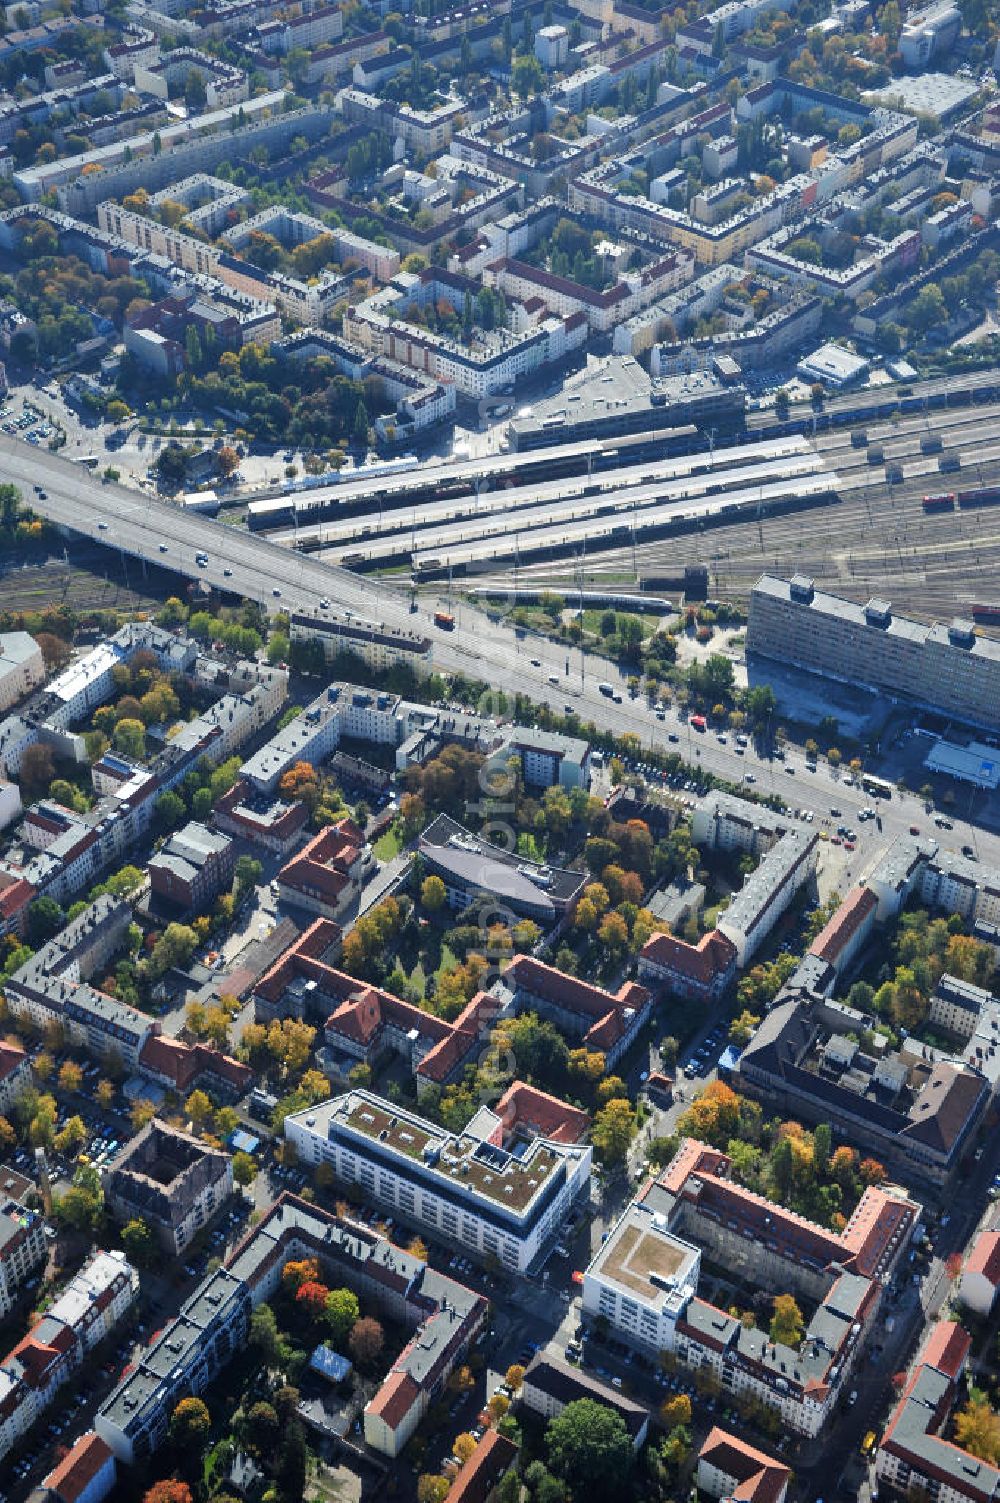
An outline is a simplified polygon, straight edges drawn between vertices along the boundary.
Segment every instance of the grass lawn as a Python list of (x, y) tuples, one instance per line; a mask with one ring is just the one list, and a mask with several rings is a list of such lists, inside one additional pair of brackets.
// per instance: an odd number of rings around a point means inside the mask
[(398, 855), (403, 849), (403, 843), (397, 826), (394, 822), (374, 844), (373, 849), (378, 860), (384, 863), (390, 861)]
[(459, 959), (451, 950), (447, 943), (443, 943), (441, 949), (441, 958), (435, 974), (438, 978), (444, 970), (445, 971), (454, 969), (460, 965)]
[[(582, 625), (585, 632), (601, 638), (601, 623), (606, 612), (605, 608), (595, 609), (588, 608), (583, 611)], [(642, 616), (618, 611), (614, 613), (619, 623), (626, 615), (640, 623), (643, 640), (653, 635), (657, 624), (657, 618), (653, 616)]]

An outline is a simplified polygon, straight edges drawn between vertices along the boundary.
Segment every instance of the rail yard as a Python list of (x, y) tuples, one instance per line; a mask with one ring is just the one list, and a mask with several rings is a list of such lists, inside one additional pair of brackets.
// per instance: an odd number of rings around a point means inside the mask
[(1000, 481), (1000, 404), (995, 373), (980, 371), (960, 384), (922, 383), (919, 398), (895, 395), (837, 399), (809, 422), (801, 415), (778, 431), (752, 413), (741, 443), (716, 445), (689, 427), (443, 465), (402, 465), (385, 477), (359, 478), (252, 503), (247, 524), (283, 544), (356, 570), (412, 569), (413, 581), (430, 586), (447, 575), (509, 585), (515, 573), (522, 584), (603, 583), (708, 564), (713, 592), (741, 597), (764, 567), (782, 572), (805, 571), (824, 582), (863, 590), (887, 579), (897, 600), (925, 616), (995, 597), (992, 581), (1000, 564), (1000, 518), (995, 507), (977, 502), (924, 508), (923, 497), (981, 491)]

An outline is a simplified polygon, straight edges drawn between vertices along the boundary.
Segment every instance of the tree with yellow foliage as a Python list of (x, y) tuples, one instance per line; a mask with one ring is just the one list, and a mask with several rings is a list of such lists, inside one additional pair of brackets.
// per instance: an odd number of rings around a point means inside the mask
[(980, 1459), (994, 1465), (1000, 1462), (1000, 1419), (990, 1406), (985, 1393), (977, 1389), (971, 1389), (968, 1404), (955, 1415), (955, 1440), (960, 1447)]

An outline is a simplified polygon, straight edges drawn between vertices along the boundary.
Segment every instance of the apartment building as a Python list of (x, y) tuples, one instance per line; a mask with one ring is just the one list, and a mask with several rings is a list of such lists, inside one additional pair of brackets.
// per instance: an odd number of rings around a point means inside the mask
[(639, 957), (638, 974), (642, 981), (656, 988), (662, 988), (675, 995), (699, 1001), (707, 1005), (719, 1000), (726, 992), (735, 978), (738, 962), (738, 950), (732, 940), (717, 928), (704, 934), (697, 942), (689, 943), (669, 933), (653, 934), (643, 947)]
[(509, 1272), (526, 1272), (559, 1234), (569, 1213), (589, 1191), (592, 1151), (588, 1145), (572, 1145), (529, 1137), (518, 1131), (505, 1140), (501, 1119), (486, 1107), (480, 1108), (461, 1134), (453, 1134), (366, 1091), (356, 1090), (287, 1117), (283, 1131), (304, 1164), (328, 1163), (341, 1183), (357, 1187), (363, 1197), (481, 1260), (500, 1262)]
[[(897, 280), (919, 264), (921, 240), (920, 230), (906, 230), (889, 240), (874, 242), (868, 246), (867, 252), (847, 266), (830, 266), (805, 263), (788, 252), (788, 247), (810, 227), (799, 224), (782, 227), (747, 251), (746, 264), (765, 273), (782, 278), (822, 296), (858, 299), (882, 278), (891, 277)], [(852, 185), (846, 181), (837, 184), (838, 191), (845, 191)]]
[(179, 1257), (233, 1193), (232, 1161), (228, 1153), (209, 1147), (193, 1136), (154, 1118), (115, 1158), (102, 1178), (108, 1206), (122, 1224), (136, 1218), (150, 1227), (164, 1252)]
[(986, 1321), (991, 1316), (1000, 1283), (1000, 1231), (987, 1227), (980, 1231), (976, 1237), (963, 1267), (959, 1287), (960, 1302)]
[(183, 87), (188, 77), (193, 73), (205, 84), (207, 110), (214, 110), (240, 104), (249, 97), (249, 79), (243, 70), (192, 47), (181, 46), (152, 62), (133, 61), (133, 82), (137, 92), (150, 94), (165, 101), (170, 98), (171, 92)]
[(838, 979), (848, 974), (856, 958), (872, 934), (878, 912), (878, 899), (871, 887), (859, 886), (852, 889), (840, 904), (810, 946), (808, 954), (829, 968)]
[(617, 1414), (627, 1429), (635, 1452), (640, 1451), (647, 1438), (649, 1429), (649, 1410), (636, 1401), (626, 1397), (615, 1388), (548, 1351), (538, 1351), (528, 1365), (518, 1397), (522, 1407), (546, 1421), (556, 1417), (571, 1403), (586, 1399), (597, 1403)]
[(323, 221), (280, 205), (274, 205), (247, 219), (227, 231), (226, 240), (236, 250), (242, 250), (256, 233), (268, 233), (289, 249), (322, 238), (331, 240), (340, 260), (355, 263), (366, 270), (373, 278), (381, 282), (389, 281), (399, 271), (400, 259), (398, 251), (370, 240), (342, 227), (331, 227)]
[(698, 800), (692, 812), (692, 842), (700, 848), (728, 851), (743, 851), (755, 856), (765, 855), (791, 826), (790, 816), (777, 812), (769, 806), (717, 791), (711, 791)]
[(128, 902), (102, 894), (5, 982), (6, 1004), (16, 1016), (29, 1018), (42, 1032), (51, 1024), (61, 1025), (69, 1039), (99, 1060), (110, 1058), (173, 1089), (189, 1089), (201, 1079), (223, 1094), (243, 1094), (253, 1078), (248, 1067), (206, 1046), (163, 1037), (159, 1021), (94, 988), (87, 979), (122, 947), (132, 916)]
[[(717, 1381), (724, 1397), (754, 1399), (776, 1411), (787, 1428), (812, 1437), (820, 1433), (841, 1399), (879, 1308), (882, 1284), (903, 1256), (921, 1209), (901, 1193), (868, 1189), (841, 1233), (830, 1232), (733, 1183), (727, 1155), (687, 1138), (659, 1179), (648, 1184), (612, 1229), (584, 1275), (583, 1310), (590, 1322), (602, 1317), (617, 1337), (648, 1357), (670, 1351), (686, 1367)], [(779, 1288), (802, 1296), (817, 1307), (797, 1351), (771, 1341), (765, 1331), (747, 1326), (696, 1294), (702, 1255), (768, 1292)]]
[(240, 778), (215, 804), (212, 815), (212, 823), (227, 834), (274, 854), (287, 857), (298, 843), (309, 817), (308, 809), (301, 802), (289, 803), (279, 798), (257, 793), (246, 780)]
[(395, 102), (353, 87), (347, 87), (337, 95), (337, 105), (347, 122), (363, 124), (371, 129), (384, 131), (393, 138), (401, 139), (410, 152), (416, 151), (428, 156), (436, 155), (448, 146), (454, 129), (463, 119), (469, 106), (462, 100), (453, 98), (431, 109), (422, 109)]
[(957, 620), (929, 627), (894, 613), (889, 601), (873, 598), (864, 606), (817, 589), (811, 578), (796, 575), (787, 580), (764, 574), (751, 591), (747, 640), (748, 651), (847, 682), (863, 682), (878, 690), (995, 730), (1000, 724), (1000, 645), (976, 633), (972, 621)]
[(976, 1031), (981, 1017), (997, 1008), (998, 1004), (990, 991), (945, 972), (939, 979), (929, 999), (928, 1023), (963, 1040), (971, 1038)]
[(699, 1451), (696, 1477), (699, 1491), (711, 1498), (723, 1500), (739, 1499), (741, 1503), (785, 1503), (792, 1477), (790, 1469), (736, 1435), (717, 1426), (713, 1426)]
[(16, 703), (44, 683), (46, 670), (41, 650), (33, 638), (26, 631), (0, 633), (0, 712), (6, 712)]
[(378, 671), (405, 664), (421, 676), (430, 671), (431, 643), (428, 638), (380, 623), (366, 622), (358, 618), (344, 619), (331, 611), (311, 616), (295, 613), (291, 617), (290, 633), (292, 642), (311, 642), (321, 647), (327, 662), (334, 662), (339, 657), (353, 656), (361, 659), (368, 667)]
[(875, 1459), (876, 1478), (902, 1494), (920, 1492), (946, 1503), (989, 1503), (1000, 1495), (1000, 1470), (942, 1437), (950, 1415), (959, 1395), (959, 1386), (966, 1369), (972, 1345), (971, 1337), (956, 1323), (945, 1320), (931, 1326), (880, 1441)]
[(397, 1456), (431, 1406), (443, 1396), (449, 1376), (487, 1321), (488, 1302), (368, 1229), (284, 1194), (234, 1251), (225, 1266), (206, 1276), (182, 1307), (179, 1315), (158, 1332), (96, 1414), (95, 1428), (119, 1461), (130, 1465), (147, 1459), (165, 1440), (173, 1407), (186, 1393), (204, 1394), (218, 1373), (246, 1342), (252, 1309), (275, 1294), (286, 1261), (316, 1256), (329, 1283), (347, 1286), (414, 1333), (364, 1411), (365, 1443), (386, 1456)]
[(22, 805), (19, 788), (16, 784), (0, 778), (0, 832), (18, 819), (22, 811)]
[(925, 68), (936, 57), (950, 52), (962, 29), (962, 13), (956, 5), (944, 2), (921, 12), (915, 11), (908, 13), (899, 37), (899, 52), (907, 68), (915, 71)]
[(120, 1251), (95, 1253), (48, 1308), (28, 1334), (0, 1363), (0, 1460), (6, 1455), (53, 1401), (57, 1392), (80, 1370), (92, 1350), (112, 1332), (134, 1302), (138, 1292), (138, 1276)]
[(308, 361), (319, 357), (330, 358), (342, 373), (360, 381), (371, 379), (380, 381), (385, 395), (397, 403), (394, 414), (379, 414), (375, 420), (376, 429), (384, 440), (402, 441), (406, 436), (442, 421), (453, 412), (456, 404), (456, 393), (452, 385), (427, 378), (418, 371), (357, 346), (328, 330), (309, 327), (297, 330), (274, 344), (273, 351), (292, 362)]
[(289, 906), (332, 919), (341, 918), (357, 898), (365, 878), (374, 869), (374, 857), (366, 845), (363, 833), (350, 819), (344, 818), (323, 829), (277, 873), (278, 898)]
[(652, 999), (648, 990), (636, 982), (626, 980), (614, 995), (598, 986), (563, 972), (529, 955), (515, 956), (491, 990), (504, 1014), (532, 1012), (554, 1023), (559, 1030), (587, 1048), (604, 1054), (607, 1068), (611, 1070), (628, 1050), (651, 1015)]
[(530, 788), (561, 787), (568, 790), (578, 787), (588, 789), (590, 784), (590, 744), (582, 739), (544, 730), (515, 725), (497, 757), (501, 761), (513, 756), (518, 759), (525, 785)]
[(6, 1196), (0, 1206), (0, 1319), (4, 1319), (11, 1312), (26, 1281), (45, 1260), (47, 1251), (44, 1233), (44, 1219), (40, 1213), (27, 1208), (14, 1198)]
[(799, 890), (814, 874), (818, 858), (819, 838), (814, 832), (793, 828), (786, 831), (764, 857), (757, 868), (748, 875), (739, 891), (718, 917), (718, 931), (735, 946), (738, 966), (745, 966), (765, 939)]
[[(408, 735), (409, 707), (395, 694), (338, 682), (330, 685), (293, 720), (280, 730), (243, 765), (240, 776), (259, 794), (272, 794), (285, 773), (299, 760), (319, 768), (338, 747), (342, 738), (388, 746), (395, 746)], [(435, 713), (424, 708), (425, 715), (433, 720)]]
[(688, 251), (678, 250), (638, 272), (629, 273), (605, 290), (599, 292), (569, 278), (555, 275), (539, 267), (508, 257), (485, 266), (482, 274), (485, 285), (497, 288), (507, 296), (524, 303), (539, 297), (552, 313), (564, 316), (582, 312), (591, 331), (608, 334), (620, 323), (663, 296), (667, 295), (691, 280), (694, 273), (694, 256)]
[(38, 1029), (61, 1023), (71, 1041), (100, 1056), (115, 1051), (127, 1066), (134, 1069), (141, 1049), (154, 1027), (153, 1019), (89, 986), (85, 979), (122, 946), (131, 920), (131, 909), (127, 902), (104, 895), (94, 902), (9, 978), (5, 988), (8, 1006), (16, 1016), (29, 1018)]
[(24, 1049), (15, 1043), (1, 1042), (0, 1047), (0, 1115), (8, 1116), (18, 1097), (31, 1085), (33, 1080), (30, 1057)]
[(513, 1442), (493, 1428), (488, 1428), (478, 1441), (475, 1449), (452, 1479), (449, 1495), (450, 1503), (493, 1503), (500, 1483), (517, 1459), (518, 1448)]
[(925, 1183), (944, 1184), (953, 1176), (991, 1100), (991, 1086), (981, 1062), (948, 1056), (916, 1046), (915, 1054), (864, 1048), (857, 1040), (870, 1021), (852, 1008), (817, 997), (790, 992), (781, 997), (760, 1024), (739, 1058), (739, 1084), (749, 1094), (805, 1122), (825, 1121), (846, 1140)]
[(41, 1484), (45, 1498), (53, 1503), (101, 1503), (116, 1484), (117, 1472), (115, 1459), (109, 1448), (93, 1431), (87, 1431), (76, 1440), (62, 1458), (44, 1478)]
[(324, 106), (307, 106), (284, 112), (285, 93), (279, 89), (229, 107), (193, 117), (155, 131), (148, 130), (54, 163), (26, 168), (18, 174), (22, 195), (28, 203), (39, 203), (54, 189), (61, 209), (78, 216), (89, 216), (104, 199), (124, 197), (141, 185), (153, 192), (167, 186), (172, 180), (198, 172), (210, 172), (237, 153), (251, 152), (260, 145), (279, 156), (298, 134), (311, 141), (327, 132), (331, 114)]
[[(104, 758), (94, 769), (95, 789), (103, 794), (96, 806), (82, 815), (46, 800), (32, 808), (25, 820), (26, 843), (38, 852), (30, 861), (5, 868), (7, 874), (64, 903), (93, 881), (110, 864), (121, 861), (151, 824), (157, 798), (201, 762), (213, 766), (232, 754), (251, 733), (262, 729), (281, 707), (287, 691), (287, 673), (252, 663), (241, 663), (224, 673), (212, 669), (207, 679), (229, 690), (205, 712), (184, 724), (153, 758), (148, 768), (133, 768), (121, 759)], [(33, 713), (34, 718), (8, 718), (0, 729), (0, 755), (5, 730), (10, 732), (8, 750), (19, 758), (25, 746), (38, 738), (82, 751), (82, 739), (71, 731), (63, 733), (51, 719), (45, 701)]]
[(189, 821), (185, 826), (171, 834), (147, 864), (151, 890), (151, 902), (175, 909), (181, 913), (203, 913), (217, 895), (232, 886), (235, 864), (233, 843), (226, 835), (214, 832), (198, 821)]
[(139, 651), (149, 651), (156, 657), (158, 665), (165, 670), (190, 671), (199, 654), (195, 642), (185, 641), (149, 623), (128, 624), (64, 670), (39, 691), (19, 713), (0, 722), (0, 763), (11, 776), (16, 775), (23, 747), (41, 738), (51, 743), (59, 756), (79, 762), (86, 761), (81, 739), (73, 734), (70, 728), (111, 697), (114, 690), (114, 668), (130, 662)]
[(254, 991), (255, 1019), (263, 1023), (295, 1017), (323, 1027), (329, 1069), (344, 1074), (356, 1063), (371, 1063), (395, 1053), (417, 1077), (418, 1091), (430, 1083), (446, 1085), (465, 1064), (473, 1062), (479, 1046), (479, 1002), (477, 998), (451, 1023), (337, 969), (333, 962), (339, 951), (341, 929), (330, 918), (316, 919), (257, 982)]

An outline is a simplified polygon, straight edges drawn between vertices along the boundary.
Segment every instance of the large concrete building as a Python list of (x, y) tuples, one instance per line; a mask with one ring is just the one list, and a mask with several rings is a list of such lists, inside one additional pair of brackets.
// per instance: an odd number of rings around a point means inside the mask
[(209, 1147), (194, 1136), (154, 1119), (120, 1152), (103, 1178), (108, 1206), (122, 1223), (136, 1218), (150, 1227), (164, 1251), (177, 1257), (208, 1224), (233, 1191), (232, 1158), (225, 1152)]
[(879, 691), (944, 712), (971, 723), (995, 728), (1000, 726), (1000, 644), (975, 633), (973, 622), (955, 618), (951, 623), (928, 626), (894, 613), (888, 600), (872, 599), (864, 606), (816, 588), (812, 579), (798, 574), (788, 580), (762, 574), (751, 592), (747, 638), (747, 651), (850, 683), (865, 683)]
[[(655, 1360), (668, 1351), (684, 1366), (707, 1373), (718, 1383), (724, 1400), (745, 1399), (760, 1402), (776, 1412), (785, 1427), (815, 1437), (831, 1417), (847, 1387), (879, 1308), (882, 1289), (905, 1252), (921, 1208), (902, 1194), (869, 1187), (840, 1233), (823, 1228), (740, 1186), (732, 1178), (728, 1155), (686, 1138), (659, 1179), (648, 1184), (612, 1229), (583, 1276), (583, 1312), (588, 1321), (602, 1320), (628, 1346)], [(702, 1256), (728, 1270), (733, 1278), (768, 1291), (786, 1291), (809, 1302), (814, 1312), (798, 1349), (782, 1345), (697, 1294)]]
[(496, 1261), (513, 1274), (528, 1271), (559, 1236), (572, 1209), (589, 1194), (592, 1148), (539, 1138), (518, 1128), (506, 1135), (501, 1117), (482, 1106), (462, 1132), (456, 1135), (367, 1091), (356, 1090), (285, 1117), (284, 1133), (303, 1164), (328, 1163), (341, 1183), (357, 1188), (363, 1197), (479, 1260)]
[(291, 1197), (282, 1196), (234, 1251), (226, 1265), (208, 1274), (183, 1304), (180, 1313), (155, 1335), (96, 1413), (94, 1427), (120, 1462), (130, 1465), (146, 1460), (165, 1440), (174, 1406), (186, 1394), (203, 1394), (248, 1338), (251, 1311), (276, 1293), (286, 1261), (315, 1256), (329, 1282), (346, 1285), (396, 1323), (414, 1332), (363, 1413), (366, 1444), (390, 1458), (398, 1455), (431, 1406), (445, 1395), (448, 1378), (487, 1321), (488, 1301), (363, 1226)]
[(516, 915), (534, 919), (544, 928), (550, 928), (564, 915), (572, 911), (586, 882), (586, 873), (535, 863), (494, 845), (463, 827), (447, 815), (441, 814), (420, 834), (419, 853), (426, 870), (441, 877), (446, 889), (449, 906), (460, 913), (480, 896), (490, 897)]
[(738, 1061), (741, 1088), (773, 1109), (807, 1122), (827, 1121), (838, 1135), (923, 1182), (942, 1184), (955, 1172), (990, 1101), (991, 1086), (984, 1071), (964, 1059), (943, 1055), (922, 1045), (895, 1053), (863, 1046), (857, 1041), (873, 1021), (854, 1009), (822, 998), (792, 993), (779, 1000), (758, 1027)]

